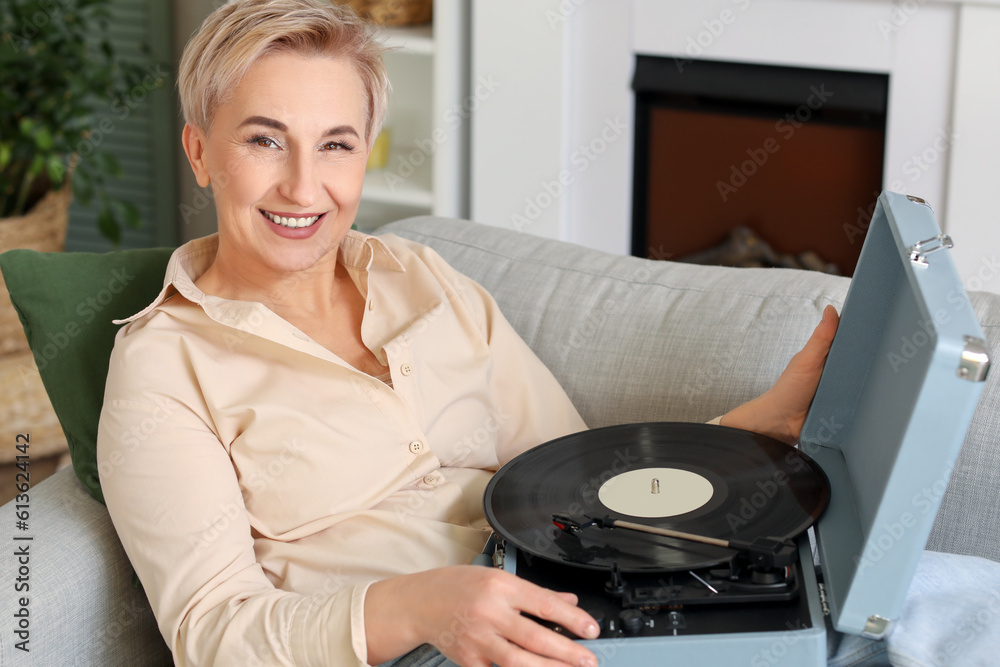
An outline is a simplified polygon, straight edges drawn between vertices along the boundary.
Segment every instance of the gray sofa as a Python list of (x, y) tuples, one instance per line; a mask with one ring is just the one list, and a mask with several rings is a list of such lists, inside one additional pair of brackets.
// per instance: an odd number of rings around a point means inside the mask
[[(820, 274), (778, 269), (726, 269), (621, 257), (506, 230), (455, 220), (426, 217), (401, 221), (381, 229), (433, 246), (450, 263), (485, 286), (495, 296), (509, 320), (563, 384), (590, 427), (642, 421), (705, 421), (766, 390), (812, 331), (825, 304), (842, 305), (849, 280)], [(104, 507), (87, 495), (69, 468), (33, 488), (31, 499), (35, 539), (30, 546), (30, 654), (15, 649), (11, 625), (17, 599), (10, 587), (19, 574), (9, 538), (0, 561), (0, 580), (8, 590), (0, 599), (0, 617), (7, 619), (0, 631), (0, 665), (93, 665), (101, 667), (167, 665), (171, 662), (141, 590), (132, 585), (132, 574)], [(933, 550), (976, 555), (1000, 561), (1000, 513), (994, 501), (1000, 470), (998, 373), (989, 377), (927, 546)], [(976, 292), (971, 299), (993, 350), (1000, 349), (1000, 296)], [(10, 503), (0, 511), (4, 524), (14, 525), (14, 507)]]

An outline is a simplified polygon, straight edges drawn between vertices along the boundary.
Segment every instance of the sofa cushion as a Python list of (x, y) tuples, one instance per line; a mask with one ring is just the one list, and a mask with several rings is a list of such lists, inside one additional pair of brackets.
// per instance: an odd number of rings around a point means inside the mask
[(46, 253), (29, 250), (12, 250), (0, 255), (0, 265), (14, 306), (22, 322), (43, 383), (66, 437), (75, 472), (89, 493), (103, 503), (96, 461), (96, 438), (110, 356), (117, 328), (111, 320), (130, 316), (145, 307), (160, 291), (171, 249), (160, 248), (112, 252), (104, 254), (84, 253)]

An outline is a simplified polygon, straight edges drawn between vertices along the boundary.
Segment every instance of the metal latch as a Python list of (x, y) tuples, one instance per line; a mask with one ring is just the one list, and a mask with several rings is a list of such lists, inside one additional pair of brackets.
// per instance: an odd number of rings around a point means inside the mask
[(985, 380), (990, 367), (990, 360), (988, 351), (984, 340), (976, 337), (964, 336), (965, 347), (962, 353), (958, 373), (958, 377), (974, 382), (980, 382)]
[(505, 565), (505, 542), (501, 539), (497, 541), (496, 548), (493, 554), (493, 559), (494, 567), (501, 569), (504, 569)]
[(908, 249), (910, 261), (914, 263), (923, 266), (927, 266), (927, 255), (938, 250), (952, 248), (954, 244), (950, 236), (944, 234), (940, 234), (936, 236), (914, 244)]
[(880, 640), (888, 635), (892, 628), (892, 621), (878, 615), (871, 615), (868, 619), (862, 632), (862, 636), (872, 639)]

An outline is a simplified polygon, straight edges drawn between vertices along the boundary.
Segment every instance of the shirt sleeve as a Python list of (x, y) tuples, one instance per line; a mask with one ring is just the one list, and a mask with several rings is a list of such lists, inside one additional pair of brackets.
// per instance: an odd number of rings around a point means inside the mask
[[(124, 345), (120, 335), (111, 362), (99, 432), (97, 454), (102, 487), (108, 510), (127, 554), (145, 590), (163, 636), (171, 650), (177, 667), (223, 665), (364, 665), (367, 658), (363, 622), (364, 585), (340, 587), (333, 572), (327, 585), (308, 596), (275, 589), (255, 558), (253, 528), (241, 496), (238, 475), (226, 449), (211, 428), (209, 417), (176, 350), (184, 345)], [(362, 627), (352, 627), (352, 619), (362, 619)]]

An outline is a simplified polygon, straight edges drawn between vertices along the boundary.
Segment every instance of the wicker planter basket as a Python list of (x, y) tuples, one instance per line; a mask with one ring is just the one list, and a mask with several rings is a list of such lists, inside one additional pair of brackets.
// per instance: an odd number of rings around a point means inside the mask
[[(60, 251), (64, 249), (68, 218), (68, 211), (72, 198), (72, 188), (68, 179), (60, 190), (48, 192), (26, 215), (12, 218), (0, 219), (0, 252), (16, 248), (24, 248), (42, 251)], [(2, 276), (0, 276), (0, 356), (27, 350), (27, 344), (21, 324), (12, 305)]]
[(46, 393), (31, 351), (26, 351), (0, 357), (0, 444), (0, 464), (14, 461), (18, 452), (14, 446), (17, 434), (24, 433), (31, 435), (29, 453), (32, 461), (67, 451), (66, 439)]
[(420, 24), (430, 22), (432, 18), (433, 0), (339, 0), (344, 4), (349, 5), (362, 16), (364, 16), (381, 25), (392, 26), (399, 26)]
[[(0, 274), (0, 441), (5, 444), (0, 450), (0, 463), (13, 461), (17, 452), (12, 445), (18, 433), (30, 433), (30, 452), (32, 460), (66, 451), (67, 447), (65, 437), (43, 386), (32, 354), (29, 350), (21, 323), (12, 305), (3, 278)], [(0, 220), (0, 252), (16, 248), (24, 248), (48, 252), (64, 250), (68, 218), (68, 211), (72, 198), (72, 186), (68, 179), (60, 190), (49, 192), (24, 216)]]

